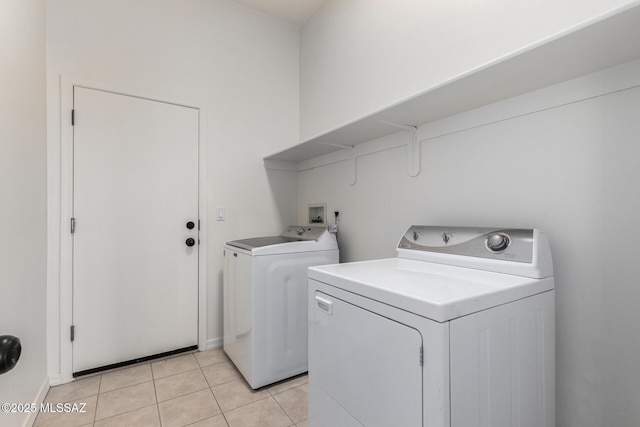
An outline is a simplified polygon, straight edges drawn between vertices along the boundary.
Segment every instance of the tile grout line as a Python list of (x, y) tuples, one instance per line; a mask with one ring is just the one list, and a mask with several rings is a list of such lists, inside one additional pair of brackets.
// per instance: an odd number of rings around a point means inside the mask
[(157, 387), (156, 390), (156, 403), (160, 403), (164, 402), (183, 396), (190, 394), (194, 392), (205, 390), (207, 388), (211, 388), (201, 368), (196, 368), (194, 369), (182, 372), (158, 379), (159, 380), (154, 380), (154, 389), (156, 386), (156, 381), (162, 381), (169, 378), (175, 377), (196, 371), (200, 371), (201, 375), (204, 380), (206, 387), (196, 390), (192, 390), (191, 392), (180, 395), (177, 395), (167, 399), (165, 398), (162, 402), (157, 395)]
[[(220, 404), (215, 396), (211, 387), (209, 387), (209, 390), (215, 401), (217, 405), (221, 415), (222, 415), (228, 427), (228, 424), (226, 418), (225, 419), (221, 406), (220, 408)], [(199, 422), (216, 416), (219, 414), (216, 414), (211, 417), (209, 417), (196, 421)], [(194, 424), (196, 423), (191, 423)]]
[[(308, 387), (308, 382), (306, 383), (300, 384), (296, 386), (280, 392), (275, 394), (278, 395), (303, 387)], [(293, 422), (293, 418), (287, 411), (280, 403), (275, 397), (273, 394), (274, 400), (281, 406), (283, 410), (289, 417)], [(297, 424), (308, 420), (309, 419), (308, 414), (308, 401), (307, 403), (307, 417), (302, 420), (298, 422), (294, 422), (294, 426), (297, 426)]]
[[(205, 380), (209, 386), (209, 389), (212, 394), (217, 405), (220, 410), (220, 414), (221, 414), (227, 427), (231, 426), (230, 425), (218, 400), (215, 395), (213, 391), (213, 386), (210, 385), (208, 380), (205, 375), (203, 369), (204, 367), (200, 366), (200, 367), (202, 374), (205, 378)], [(211, 365), (206, 365), (208, 366), (212, 366), (216, 364), (218, 364), (216, 363), (215, 363)], [(200, 363), (198, 360), (198, 364), (200, 365)], [(219, 363), (223, 363), (221, 362), (217, 362)]]
[[(101, 374), (100, 376), (97, 399), (99, 399), (101, 395), (110, 393), (122, 390), (126, 388), (138, 386), (146, 383), (153, 382), (154, 390), (155, 395), (155, 381), (153, 378), (153, 371), (152, 373), (152, 379), (116, 388), (112, 390), (101, 392), (101, 387), (102, 377), (108, 374)], [(157, 406), (157, 394), (156, 396), (156, 402), (152, 404), (133, 409), (106, 417), (99, 420), (97, 418), (97, 402), (96, 405), (96, 412), (94, 417), (93, 425), (94, 423), (113, 418), (134, 412), (154, 405)], [(143, 366), (146, 364), (148, 364), (151, 370), (151, 362), (145, 362), (136, 366)], [(121, 368), (120, 371), (125, 370), (130, 368), (125, 366), (125, 368)], [(119, 370), (114, 370), (108, 373), (118, 372)]]
[[(137, 385), (152, 381), (154, 380), (152, 370), (151, 372), (151, 379), (145, 379), (141, 381), (126, 385), (117, 387), (113, 389), (105, 391), (104, 392), (99, 389), (100, 394), (108, 393)], [(100, 375), (103, 376), (115, 373), (124, 371), (134, 367), (125, 367), (119, 369), (113, 370), (105, 374)], [(147, 363), (143, 363), (133, 366), (138, 367), (149, 365), (151, 371), (151, 367), (149, 362), (145, 362)], [(100, 384), (101, 389), (101, 383), (102, 379), (101, 377)]]
[(272, 398), (273, 397), (269, 395), (262, 398), (252, 401), (245, 403), (239, 406), (233, 408), (226, 411), (221, 411), (221, 413), (226, 413), (234, 411), (238, 409), (243, 408), (250, 405), (267, 399)]
[[(157, 410), (159, 420), (162, 426), (162, 420), (159, 411), (159, 401), (157, 394), (156, 381), (193, 371), (200, 370), (207, 383), (207, 387), (202, 389), (193, 391), (185, 394), (168, 399), (162, 402), (166, 402), (174, 399), (191, 395), (202, 391), (208, 388), (212, 394), (215, 400), (219, 407), (220, 406), (207, 381), (201, 367), (187, 371), (181, 372), (164, 377), (159, 378), (156, 380), (152, 369), (152, 378), (151, 380), (118, 388), (119, 389), (110, 390), (106, 393), (112, 392), (126, 388), (150, 382), (154, 382), (153, 383), (155, 398), (155, 403), (151, 405), (144, 406), (140, 408), (133, 409), (128, 411), (105, 418), (104, 419), (114, 418), (115, 417), (126, 414), (145, 408), (155, 405)], [(220, 414), (222, 414), (222, 410), (220, 407)], [(195, 422), (203, 421), (199, 420)], [(95, 421), (95, 414), (94, 419)], [(225, 421), (226, 423), (226, 416)]]
[[(271, 397), (282, 410), (292, 423), (292, 426), (295, 426), (296, 424), (291, 416), (275, 397), (275, 396), (272, 395)], [(289, 389), (285, 391), (292, 390), (293, 389)], [(276, 394), (280, 394), (282, 393), (278, 393)]]
[(151, 363), (149, 363), (149, 367), (150, 367), (153, 384), (154, 388), (156, 412), (158, 416), (158, 421), (160, 425), (161, 427), (162, 425), (162, 421), (161, 416), (159, 410), (159, 406), (157, 394), (156, 384), (156, 380), (153, 372), (153, 368)]
[[(227, 426), (231, 426), (230, 425), (227, 419), (226, 413), (232, 412), (237, 410), (268, 399), (272, 399), (282, 410), (285, 415), (292, 423), (292, 424), (286, 427), (292, 427), (296, 425), (290, 416), (286, 411), (274, 397), (269, 393), (266, 397), (249, 402), (228, 410), (229, 411), (221, 411), (221, 413), (225, 419), (225, 422), (227, 422)], [(214, 397), (215, 399), (215, 394)]]
[(143, 406), (139, 408), (130, 410), (125, 412), (109, 416), (110, 417), (103, 418), (99, 420), (94, 421), (94, 425), (97, 422), (102, 422), (106, 420), (108, 420), (137, 411), (154, 406), (157, 406), (157, 404), (151, 404), (149, 405)]
[[(297, 425), (293, 420), (287, 411), (282, 406), (274, 396), (303, 386), (308, 384), (308, 382), (291, 387), (274, 394), (269, 388), (273, 386), (265, 386), (263, 389), (267, 392), (267, 396), (263, 398), (243, 404), (237, 407), (230, 409), (227, 411), (220, 411), (229, 427), (230, 425), (227, 419), (226, 413), (234, 411), (239, 409), (270, 398), (274, 400), (276, 404), (280, 407), (292, 424), (287, 427), (293, 427)], [(238, 379), (234, 379), (214, 386), (210, 386), (211, 392), (214, 387), (232, 382)], [(245, 379), (241, 377), (239, 378), (242, 382)], [(302, 422), (308, 420), (308, 417), (301, 421)], [(215, 399), (215, 392), (214, 397)]]
[[(302, 385), (308, 384), (308, 373), (303, 373), (273, 384), (268, 385), (264, 387), (273, 396), (280, 394), (287, 391), (298, 387)], [(272, 393), (271, 389), (274, 389), (281, 385), (284, 385), (290, 382), (297, 381), (295, 380), (307, 376), (307, 380), (303, 383), (287, 388), (276, 393)]]
[(102, 376), (101, 374), (98, 383), (98, 392), (96, 398), (96, 405), (93, 417), (92, 425), (95, 425), (96, 419), (97, 418), (98, 404), (100, 399), (101, 389)]
[[(97, 419), (97, 403), (96, 406), (96, 413), (94, 416), (94, 423), (113, 418), (122, 415), (126, 414), (145, 408), (155, 405), (157, 405), (157, 396), (156, 399), (156, 403), (143, 406), (139, 408), (128, 410), (124, 412), (115, 414), (101, 419)], [(137, 386), (148, 383), (153, 382), (153, 380), (149, 381), (145, 381), (141, 383), (136, 384), (109, 391), (104, 393), (98, 393), (98, 397), (103, 394), (107, 394), (112, 392), (121, 390), (125, 388)], [(154, 393), (155, 391), (155, 382), (154, 384)]]
[[(241, 376), (214, 385), (210, 385), (204, 372), (205, 367), (206, 368), (224, 363), (231, 362), (230, 360), (219, 360), (213, 363), (202, 366), (198, 358), (192, 355), (196, 362), (196, 365), (208, 386), (210, 392), (220, 411), (226, 426), (230, 426), (228, 417), (228, 413), (248, 406), (264, 400), (268, 398), (272, 398), (290, 422), (290, 427), (294, 427), (297, 425), (291, 416), (280, 402), (276, 398), (276, 396), (301, 387), (306, 384), (308, 384), (308, 380), (303, 383), (283, 389), (278, 389), (275, 387), (265, 387), (266, 392), (263, 398), (243, 404), (223, 412), (219, 401), (214, 392), (213, 388), (237, 381), (245, 381)], [(173, 377), (197, 370), (195, 368), (165, 376), (161, 378), (156, 378), (156, 374), (153, 369), (153, 362), (146, 362), (151, 372), (151, 380), (153, 383), (155, 400), (154, 404), (145, 406), (104, 418), (105, 420), (143, 409), (155, 405), (157, 415), (160, 425), (164, 425), (159, 412), (159, 404), (156, 381)], [(105, 374), (101, 374), (98, 380), (98, 392), (96, 400), (96, 408), (93, 417), (92, 425), (103, 420), (97, 420), (98, 403), (101, 399), (102, 395), (107, 393), (142, 384), (149, 381), (144, 381), (134, 384), (123, 386), (103, 393), (101, 389)], [(203, 391), (203, 389), (193, 391), (180, 396), (177, 396), (172, 399), (191, 395)], [(194, 421), (197, 423), (208, 419)], [(217, 414), (212, 416), (216, 418)], [(260, 390), (252, 391), (257, 392)]]
[[(197, 390), (175, 398), (181, 397), (200, 392), (208, 387), (212, 394), (226, 423), (228, 424), (226, 417), (223, 412), (218, 401), (213, 393), (212, 386), (209, 385), (204, 374), (203, 369), (207, 367), (231, 361), (227, 360), (218, 360), (203, 367), (195, 354), (191, 354), (196, 362), (196, 368), (158, 378), (152, 366), (156, 361), (143, 363), (132, 366), (112, 370), (106, 373), (98, 373), (85, 378), (80, 379), (79, 381), (87, 380), (92, 377), (97, 377), (97, 384), (95, 409), (89, 425), (94, 425), (99, 422), (134, 412), (155, 405), (158, 418), (160, 423), (162, 423), (160, 416), (156, 381), (175, 376), (200, 369), (201, 374), (205, 380), (207, 386), (201, 390)], [(152, 404), (133, 409), (120, 413), (111, 415), (101, 419), (97, 419), (99, 401), (100, 402), (104, 400), (104, 395), (107, 394), (120, 391), (127, 388), (138, 386), (153, 381), (154, 393), (154, 403)], [(150, 371), (151, 379), (141, 380), (138, 382), (117, 387), (111, 390), (102, 391), (102, 381), (105, 380), (104, 376), (113, 373), (136, 367), (142, 367), (147, 366)], [(216, 385), (223, 385), (234, 380), (231, 380)], [(84, 398), (90, 398), (94, 396), (90, 394)], [(49, 390), (47, 395), (51, 394), (51, 390)], [(81, 397), (73, 399), (77, 401)], [(163, 359), (168, 360), (173, 358)]]

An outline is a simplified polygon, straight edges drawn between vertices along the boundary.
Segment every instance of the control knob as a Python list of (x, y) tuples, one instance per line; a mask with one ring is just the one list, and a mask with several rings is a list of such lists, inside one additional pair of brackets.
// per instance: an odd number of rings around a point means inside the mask
[(505, 250), (509, 244), (509, 239), (507, 235), (496, 233), (491, 235), (487, 238), (486, 245), (489, 250), (493, 252), (499, 252)]

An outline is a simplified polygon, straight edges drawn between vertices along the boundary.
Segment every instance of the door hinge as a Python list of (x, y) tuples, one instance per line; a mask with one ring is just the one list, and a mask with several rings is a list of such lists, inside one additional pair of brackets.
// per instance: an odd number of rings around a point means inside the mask
[(76, 226), (76, 222), (75, 218), (72, 217), (70, 221), (70, 228), (71, 234), (74, 234), (75, 232)]
[(76, 326), (72, 325), (70, 327), (70, 340), (72, 343), (75, 339), (75, 327)]
[(420, 349), (420, 365), (422, 368), (424, 361), (424, 353), (423, 346), (421, 346)]
[(71, 125), (74, 126), (75, 124), (75, 111), (73, 108), (71, 111)]

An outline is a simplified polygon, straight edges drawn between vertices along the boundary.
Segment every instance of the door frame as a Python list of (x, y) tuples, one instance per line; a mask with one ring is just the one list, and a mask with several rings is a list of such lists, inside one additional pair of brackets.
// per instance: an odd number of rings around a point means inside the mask
[[(59, 303), (59, 325), (60, 377), (58, 381), (50, 377), (51, 383), (65, 383), (73, 380), (73, 347), (70, 338), (70, 329), (73, 317), (73, 289), (72, 285), (73, 239), (70, 229), (70, 220), (73, 210), (73, 128), (71, 122), (71, 111), (73, 107), (73, 92), (75, 87), (104, 91), (116, 94), (192, 108), (198, 110), (199, 138), (198, 214), (200, 219), (198, 269), (198, 349), (202, 351), (207, 350), (207, 203), (207, 168), (206, 109), (202, 104), (183, 101), (135, 90), (85, 80), (69, 78), (61, 76), (60, 127), (61, 132), (60, 157), (60, 238)], [(51, 294), (49, 298), (56, 296)]]

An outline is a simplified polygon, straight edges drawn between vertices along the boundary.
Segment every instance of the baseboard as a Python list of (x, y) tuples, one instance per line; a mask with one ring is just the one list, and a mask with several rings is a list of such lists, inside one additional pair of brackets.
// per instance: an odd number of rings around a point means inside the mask
[(62, 384), (62, 381), (60, 373), (55, 373), (57, 374), (49, 374), (49, 384), (50, 386), (54, 386)]
[(208, 339), (206, 345), (206, 350), (209, 350), (222, 347), (223, 345), (223, 340), (221, 337), (219, 338)]
[[(43, 403), (46, 396), (49, 390), (50, 386), (50, 382), (48, 377), (45, 378), (36, 396), (33, 401), (38, 408), (40, 407), (41, 403)], [(22, 427), (31, 427), (35, 423), (39, 410), (34, 412), (30, 412), (24, 422)]]

